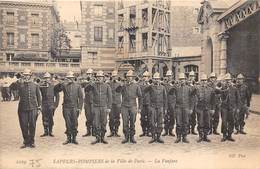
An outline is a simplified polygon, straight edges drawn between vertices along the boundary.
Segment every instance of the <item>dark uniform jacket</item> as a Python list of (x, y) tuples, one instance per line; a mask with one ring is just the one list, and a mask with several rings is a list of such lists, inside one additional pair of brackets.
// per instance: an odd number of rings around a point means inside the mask
[(176, 106), (190, 109), (190, 111), (193, 107), (192, 108), (192, 103), (191, 99), (194, 98), (191, 96), (195, 95), (195, 87), (190, 86), (185, 84), (179, 84), (177, 85), (176, 86), (176, 87), (170, 90), (170, 94), (173, 93), (175, 94), (176, 98)]
[(120, 86), (120, 83), (114, 80), (111, 82), (109, 82), (110, 88), (111, 86), (112, 94), (112, 104), (116, 104), (118, 105), (122, 103), (122, 97), (121, 93), (117, 92), (116, 93), (116, 89)]
[[(168, 102), (168, 108), (171, 104), (172, 107), (175, 107), (176, 103), (176, 96), (174, 92), (175, 91), (174, 89), (176, 85), (174, 85), (169, 82), (170, 83), (165, 83), (164, 85), (166, 89), (167, 96)], [(170, 90), (172, 90), (173, 88), (173, 92), (170, 92)]]
[(247, 85), (245, 84), (240, 84), (242, 85), (237, 85), (238, 90), (240, 95), (240, 103), (241, 105), (239, 106), (243, 106), (246, 105), (248, 107), (250, 106), (251, 94), (249, 89)]
[(240, 97), (238, 89), (233, 85), (232, 85), (228, 87), (226, 86), (225, 85), (221, 91), (220, 90), (221, 96), (221, 100), (222, 102), (221, 107), (225, 108), (234, 109), (238, 109), (240, 104), (239, 101), (240, 103)]
[(142, 103), (141, 99), (142, 95), (141, 90), (138, 84), (131, 82), (132, 83), (121, 84), (116, 90), (116, 92), (121, 92), (122, 94), (122, 106), (128, 107), (132, 107), (137, 106), (136, 103), (136, 98), (140, 99), (139, 100), (139, 107), (142, 107)]
[(40, 87), (41, 92), (42, 96), (42, 105), (50, 108), (54, 108), (58, 107), (59, 101), (59, 93), (54, 91), (55, 87), (55, 84), (52, 82), (44, 82), (44, 84), (41, 84)]
[(148, 82), (143, 81), (139, 83), (141, 89), (142, 95), (142, 103), (143, 107), (145, 105), (150, 105), (150, 93), (148, 92), (144, 92), (144, 89), (149, 85)]
[(87, 86), (91, 83), (93, 83), (89, 81), (87, 82), (82, 83), (82, 87), (84, 88), (85, 98), (84, 99), (84, 103), (88, 105), (93, 103), (93, 92), (90, 90), (87, 91), (86, 89), (86, 85)]
[(215, 106), (215, 89), (211, 87), (206, 85), (207, 86), (204, 86), (198, 85), (196, 88), (197, 105), (197, 107), (201, 109), (214, 110)]
[(83, 95), (81, 87), (82, 86), (75, 82), (62, 82), (64, 83), (60, 83), (55, 86), (55, 92), (59, 92), (63, 91), (64, 95), (63, 104), (63, 108), (73, 108), (82, 109), (83, 103)]
[(93, 106), (100, 107), (106, 107), (110, 109), (111, 109), (112, 105), (112, 92), (110, 87), (107, 83), (99, 82), (95, 82), (97, 83), (92, 83), (88, 85), (85, 89), (87, 91), (92, 91), (93, 93)]
[(35, 110), (39, 107), (41, 106), (42, 102), (42, 98), (39, 85), (35, 83), (32, 81), (26, 82), (22, 80), (18, 80), (17, 83), (18, 92), (20, 97), (19, 103), (18, 106), (18, 112), (21, 112), (31, 110)]
[(163, 107), (165, 111), (166, 110), (168, 105), (167, 99), (167, 95), (165, 87), (162, 85), (149, 85), (151, 86), (147, 86), (144, 90), (144, 94), (145, 93), (149, 92), (150, 96), (150, 100), (152, 108), (153, 107), (159, 108)]

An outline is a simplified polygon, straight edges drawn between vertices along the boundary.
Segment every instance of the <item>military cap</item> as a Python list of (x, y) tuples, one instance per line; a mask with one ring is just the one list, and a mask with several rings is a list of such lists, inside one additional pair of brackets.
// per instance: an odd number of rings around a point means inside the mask
[(104, 72), (100, 70), (100, 71), (97, 72), (96, 76), (99, 77), (104, 77)]
[(26, 68), (23, 72), (23, 75), (31, 75), (32, 73), (30, 69)]
[(153, 79), (160, 79), (160, 75), (157, 71), (155, 74), (154, 72)]
[(166, 76), (172, 76), (172, 72), (173, 71), (169, 70), (166, 72)]

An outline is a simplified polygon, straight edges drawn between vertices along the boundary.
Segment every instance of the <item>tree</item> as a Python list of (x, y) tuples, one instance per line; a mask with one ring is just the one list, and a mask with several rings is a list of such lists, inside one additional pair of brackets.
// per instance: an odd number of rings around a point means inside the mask
[(64, 29), (63, 25), (60, 22), (57, 27), (54, 31), (52, 41), (51, 53), (54, 60), (57, 61), (61, 58), (62, 52), (69, 52), (71, 48), (71, 43), (70, 45), (71, 40), (68, 37), (67, 33)]

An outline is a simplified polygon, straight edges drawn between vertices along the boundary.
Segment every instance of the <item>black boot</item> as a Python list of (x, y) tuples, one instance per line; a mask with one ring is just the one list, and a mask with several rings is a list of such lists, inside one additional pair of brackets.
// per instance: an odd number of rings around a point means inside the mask
[(169, 130), (169, 135), (173, 137), (175, 137), (175, 134), (174, 134), (172, 129)]
[(152, 138), (149, 142), (149, 144), (151, 144), (155, 142), (156, 142), (156, 135), (154, 134), (153, 133)]
[(236, 135), (240, 133), (240, 131), (238, 130), (233, 134), (237, 134)]
[(134, 137), (134, 135), (131, 135), (130, 138), (130, 142), (134, 144), (136, 144), (137, 143)]
[(168, 134), (168, 129), (164, 129), (164, 134), (163, 132), (162, 136), (167, 136)]
[(105, 136), (101, 137), (101, 143), (105, 144), (109, 144), (108, 143), (104, 138), (104, 137)]
[(82, 137), (86, 137), (91, 136), (91, 129), (87, 129), (87, 133), (83, 135), (82, 136)]
[(78, 143), (76, 139), (76, 134), (73, 134), (72, 137), (72, 143), (77, 145)]
[(128, 142), (129, 142), (129, 135), (127, 133), (125, 136), (125, 139), (120, 143), (124, 144)]
[(177, 138), (175, 142), (175, 143), (179, 143), (181, 140), (181, 135), (179, 134), (177, 134)]
[(52, 127), (49, 127), (49, 136), (54, 137), (54, 135), (52, 133)]
[(234, 142), (236, 141), (232, 138), (232, 134), (230, 134), (227, 136), (227, 140), (230, 141)]
[(121, 137), (118, 133), (118, 127), (115, 127), (114, 136), (117, 137)]
[(164, 143), (164, 141), (160, 138), (160, 134), (157, 134), (157, 140), (155, 140), (159, 143)]
[(143, 131), (143, 133), (138, 136), (140, 137), (144, 137), (146, 135)]
[(182, 141), (182, 142), (187, 143), (189, 143), (188, 139), (187, 141), (187, 136), (183, 136)]
[(62, 144), (65, 145), (71, 143), (71, 135), (67, 134), (67, 140)]
[(211, 142), (211, 140), (207, 138), (207, 135), (205, 133), (203, 140), (203, 141), (207, 142)]
[(46, 127), (44, 127), (44, 134), (40, 135), (40, 137), (44, 137), (48, 136), (48, 128)]
[(196, 141), (199, 143), (203, 141), (203, 135), (201, 134), (199, 134), (199, 140)]
[(244, 129), (242, 128), (240, 130), (240, 134), (246, 135), (248, 133), (244, 132)]
[(223, 139), (222, 137), (221, 142), (225, 142), (227, 139), (227, 137), (225, 133), (223, 133)]
[(219, 135), (221, 134), (217, 132), (217, 129), (214, 129), (213, 132), (213, 134), (218, 135)]

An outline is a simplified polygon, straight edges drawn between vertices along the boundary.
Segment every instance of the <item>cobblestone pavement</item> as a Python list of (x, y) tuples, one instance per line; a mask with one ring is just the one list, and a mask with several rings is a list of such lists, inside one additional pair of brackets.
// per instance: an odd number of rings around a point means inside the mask
[[(213, 143), (197, 143), (198, 136), (189, 136), (190, 144), (186, 144), (182, 143), (178, 144), (174, 144), (175, 137), (163, 137), (165, 144), (148, 144), (149, 138), (141, 138), (137, 136), (141, 133), (140, 122), (140, 116), (137, 117), (136, 127), (137, 127), (136, 145), (130, 144), (122, 145), (120, 141), (124, 138), (105, 138), (110, 143), (106, 145), (101, 144), (93, 145), (90, 144), (94, 137), (85, 138), (81, 137), (85, 132), (85, 116), (83, 111), (79, 118), (79, 133), (78, 137), (79, 145), (74, 145), (70, 144), (65, 146), (61, 144), (66, 138), (64, 133), (65, 129), (65, 124), (61, 110), (61, 106), (56, 110), (54, 119), (55, 121), (54, 131), (55, 137), (47, 137), (41, 138), (40, 136), (43, 132), (41, 114), (38, 118), (36, 136), (36, 149), (22, 149), (18, 148), (22, 145), (22, 138), (21, 131), (19, 127), (17, 111), (17, 102), (12, 101), (10, 102), (0, 102), (0, 132), (1, 136), (0, 143), (1, 147), (0, 156), (0, 169), (17, 168), (108, 168), (176, 168), (232, 168), (236, 169), (241, 168), (256, 169), (260, 169), (260, 116), (256, 114), (251, 114), (247, 120), (245, 131), (249, 134), (245, 135), (235, 135), (236, 143), (227, 142), (221, 143), (221, 136), (209, 136)], [(120, 133), (122, 136), (122, 128), (120, 128)]]

